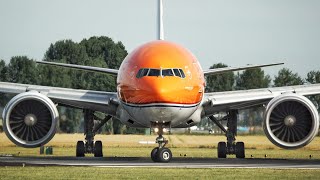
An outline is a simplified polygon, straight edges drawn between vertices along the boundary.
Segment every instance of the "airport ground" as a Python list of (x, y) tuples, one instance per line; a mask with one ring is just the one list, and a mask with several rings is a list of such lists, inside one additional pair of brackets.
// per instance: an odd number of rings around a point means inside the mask
[[(20, 167), (0, 167), (1, 179), (23, 178), (48, 179), (85, 179), (83, 178), (96, 179), (108, 178), (117, 179), (121, 178), (132, 179), (186, 179), (224, 179), (229, 178), (246, 179), (250, 178), (269, 179), (303, 179), (318, 179), (320, 175), (320, 169), (290, 169), (238, 168), (219, 168), (215, 169), (187, 168), (141, 168), (122, 168), (80, 167), (27, 167)], [(297, 150), (284, 150), (275, 146), (264, 136), (238, 136), (237, 140), (246, 142), (246, 158), (264, 158), (289, 159), (320, 159), (320, 137), (316, 137), (308, 146)], [(173, 157), (188, 158), (217, 158), (216, 147), (218, 142), (226, 140), (224, 136), (204, 135), (165, 135), (169, 140), (169, 146), (173, 153)], [(97, 135), (95, 139), (103, 141), (104, 150), (103, 152), (105, 157), (149, 157), (151, 150), (156, 144), (142, 144), (138, 142), (151, 142), (155, 140), (156, 136), (152, 135)], [(56, 134), (52, 141), (45, 146), (53, 146), (53, 156), (75, 156), (75, 145), (77, 140), (83, 139), (83, 134)], [(27, 156), (47, 156), (39, 154), (40, 148), (28, 149), (17, 147), (8, 140), (4, 133), (0, 133), (0, 155)]]

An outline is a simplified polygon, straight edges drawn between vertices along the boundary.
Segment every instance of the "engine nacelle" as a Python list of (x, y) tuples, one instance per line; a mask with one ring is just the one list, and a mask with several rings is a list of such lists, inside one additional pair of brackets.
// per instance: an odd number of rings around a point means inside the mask
[(319, 117), (317, 109), (314, 105), (310, 100), (303, 96), (292, 93), (287, 93), (274, 98), (269, 103), (266, 109), (264, 117), (264, 126), (263, 124), (264, 131), (269, 140), (274, 144), (282, 148), (289, 149), (294, 149), (302, 147), (306, 145), (311, 142), (316, 135), (318, 131), (319, 125)]
[(3, 111), (3, 128), (8, 138), (14, 143), (19, 146), (28, 148), (32, 148), (41, 146), (45, 144), (51, 140), (55, 134), (58, 120), (59, 116), (57, 109), (54, 103), (46, 96), (35, 91), (30, 91), (23, 93), (19, 94), (12, 98), (6, 106)]

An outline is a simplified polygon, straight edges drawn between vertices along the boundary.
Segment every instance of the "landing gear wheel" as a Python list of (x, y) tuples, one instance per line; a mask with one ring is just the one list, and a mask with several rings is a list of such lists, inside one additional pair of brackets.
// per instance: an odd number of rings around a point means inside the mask
[(160, 148), (158, 151), (157, 156), (158, 154), (158, 162), (162, 162), (166, 163), (171, 161), (170, 160), (172, 159), (172, 153), (170, 149), (166, 148)]
[(76, 151), (76, 157), (84, 157), (85, 155), (84, 156), (85, 152), (85, 148), (84, 143), (83, 141), (79, 141), (77, 142)]
[(157, 147), (155, 148), (151, 151), (151, 158), (154, 162), (158, 162), (159, 161), (158, 158), (158, 154), (159, 148)]
[(245, 158), (245, 150), (244, 143), (242, 142), (237, 142), (236, 145), (235, 149), (235, 153), (237, 158)]
[(94, 151), (94, 157), (103, 157), (102, 144), (102, 142), (101, 141), (97, 141), (95, 142)]
[(218, 152), (218, 158), (226, 158), (227, 152), (227, 147), (225, 142), (220, 142), (219, 141), (217, 150)]

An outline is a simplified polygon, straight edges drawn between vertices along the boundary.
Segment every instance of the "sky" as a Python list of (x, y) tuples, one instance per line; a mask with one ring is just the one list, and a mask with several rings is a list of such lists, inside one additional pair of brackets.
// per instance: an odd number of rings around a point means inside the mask
[[(221, 62), (234, 67), (250, 64), (261, 64), (279, 62), (285, 62), (284, 66), (263, 68), (273, 78), (281, 68), (286, 67), (304, 77), (310, 70), (320, 70), (320, 0), (314, 0), (186, 0), (164, 0), (164, 33), (165, 39), (180, 44), (190, 50), (198, 59), (203, 69), (208, 69), (211, 65)], [(8, 62), (12, 56), (19, 56), (24, 55), (37, 60), (41, 60), (50, 44), (59, 40), (70, 39), (78, 43), (85, 38), (89, 38), (93, 36), (107, 36), (116, 41), (121, 41), (129, 52), (142, 44), (156, 39), (156, 11), (157, 0), (51, 0), (0, 0), (0, 58)]]

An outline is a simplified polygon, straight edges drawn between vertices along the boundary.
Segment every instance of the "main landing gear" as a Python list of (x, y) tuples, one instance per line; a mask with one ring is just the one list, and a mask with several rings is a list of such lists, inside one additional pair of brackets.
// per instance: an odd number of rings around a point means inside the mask
[[(103, 149), (102, 142), (100, 141), (95, 141), (94, 143), (94, 137), (96, 133), (107, 121), (111, 119), (111, 116), (107, 116), (103, 119), (99, 118), (94, 115), (94, 111), (90, 110), (84, 110), (84, 129), (85, 141), (79, 141), (77, 142), (76, 151), (76, 157), (84, 157), (86, 153), (87, 154), (94, 154), (94, 157), (103, 157)], [(101, 121), (95, 126), (94, 120), (95, 121)]]
[(218, 158), (226, 158), (228, 154), (229, 155), (233, 155), (235, 154), (237, 158), (245, 158), (245, 150), (244, 143), (242, 142), (236, 142), (235, 136), (237, 135), (237, 117), (238, 111), (236, 110), (232, 110), (227, 113), (227, 116), (223, 118), (223, 120), (227, 120), (227, 126), (228, 130), (226, 130), (218, 120), (213, 116), (208, 117), (221, 129), (221, 130), (225, 132), (227, 138), (227, 142), (220, 142), (219, 141), (217, 150), (218, 152)]
[(172, 153), (170, 149), (165, 147), (165, 145), (169, 142), (162, 136), (163, 134), (163, 124), (157, 124), (156, 127), (158, 135), (158, 136), (156, 139), (156, 143), (158, 143), (158, 147), (154, 148), (151, 152), (151, 159), (155, 162), (170, 162), (170, 161), (172, 158)]

